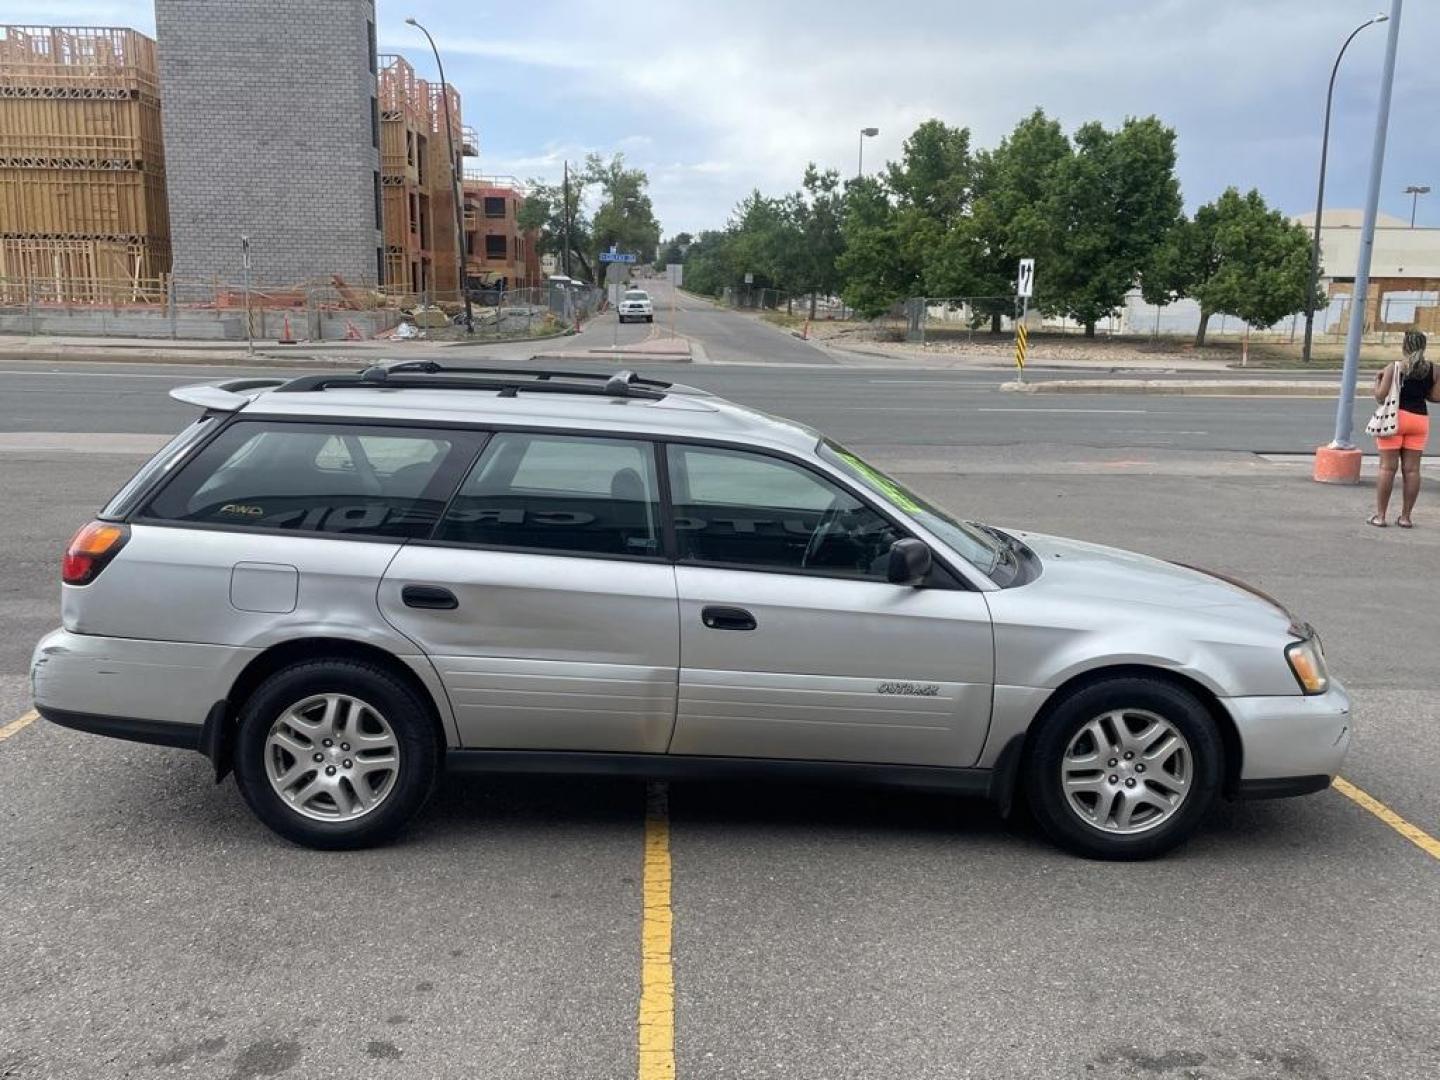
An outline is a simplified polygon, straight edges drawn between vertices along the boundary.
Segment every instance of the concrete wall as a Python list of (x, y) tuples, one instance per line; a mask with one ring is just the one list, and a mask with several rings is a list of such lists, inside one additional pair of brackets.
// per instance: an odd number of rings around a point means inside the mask
[[(207, 311), (179, 310), (172, 316), (163, 311), (116, 311), (103, 307), (63, 309), (37, 308), (33, 314), (15, 309), (0, 310), (0, 334), (123, 337), (163, 339), (245, 341), (244, 311)], [(298, 340), (344, 340), (352, 327), (364, 340), (397, 324), (399, 317), (394, 311), (325, 312), (297, 310), (289, 314), (290, 334)], [(285, 330), (285, 313), (273, 310), (252, 312), (254, 338), (258, 341), (279, 339)]]
[(240, 233), (251, 237), (252, 280), (282, 287), (338, 273), (354, 284), (377, 282), (376, 253), (381, 241), (374, 198), (379, 155), (372, 133), (372, 100), (376, 92), (372, 0), (155, 0), (174, 266), (177, 279), (241, 281)]

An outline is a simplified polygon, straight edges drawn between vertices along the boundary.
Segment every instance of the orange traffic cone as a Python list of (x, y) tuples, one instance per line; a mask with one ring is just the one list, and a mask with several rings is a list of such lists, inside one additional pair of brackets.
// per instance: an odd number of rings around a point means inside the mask
[(298, 343), (292, 334), (287, 311), (283, 317), (283, 324), (282, 337), (279, 339), (278, 344), (287, 345), (293, 345)]

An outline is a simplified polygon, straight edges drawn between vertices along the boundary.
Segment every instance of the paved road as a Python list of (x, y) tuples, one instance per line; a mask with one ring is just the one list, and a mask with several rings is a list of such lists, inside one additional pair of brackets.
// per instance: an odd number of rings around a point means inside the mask
[[(1440, 1071), (1439, 862), (1342, 795), (1220, 807), (1195, 843), (1161, 863), (1122, 867), (1071, 860), (978, 803), (886, 792), (675, 785), (670, 794), (678, 1074), (679, 1078), (1110, 1077), (1126, 1080), (1394, 1080)], [(220, 1077), (611, 1078), (636, 1076), (645, 789), (631, 782), (449, 780), (403, 843), (375, 852), (325, 856), (283, 845), (250, 818), (230, 782), (215, 788), (196, 755), (119, 743), (34, 723), (0, 743), (0, 1077)], [(1153, 399), (1156, 408), (1217, 410), (1207, 436), (1180, 436), (1165, 412), (1069, 414), (982, 414), (1013, 400), (966, 376), (693, 366), (684, 376), (776, 411), (822, 422), (948, 504), (979, 517), (1118, 544), (1241, 574), (1289, 602), (1324, 630), (1334, 669), (1354, 690), (1360, 735), (1346, 775), (1431, 835), (1440, 834), (1440, 740), (1426, 643), (1440, 639), (1440, 610), (1425, 590), (1440, 554), (1440, 518), (1422, 508), (1414, 533), (1366, 529), (1363, 491), (1312, 486), (1303, 469), (1254, 458), (1241, 419), (1220, 427), (1220, 408), (1255, 405), (1266, 429), (1295, 432), (1326, 416), (1326, 402)], [(66, 538), (139, 462), (122, 440), (93, 438), (84, 452), (34, 449), (42, 432), (170, 432), (189, 414), (157, 393), (200, 372), (105, 368), (105, 373), (0, 375), (22, 393), (0, 395), (0, 560), (0, 725), (29, 706), (24, 671), (30, 643), (56, 620), (57, 553)]]
[[(627, 363), (635, 370), (696, 385), (750, 405), (807, 422), (848, 443), (944, 447), (1032, 447), (1040, 445), (1303, 453), (1328, 440), (1333, 427), (1334, 401), (1299, 398), (1227, 398), (1124, 394), (1026, 395), (999, 392), (1000, 373), (676, 364)], [(11, 362), (0, 373), (0, 432), (53, 431), (172, 432), (182, 425), (194, 410), (167, 400), (167, 389), (188, 382), (244, 375), (246, 370), (110, 364), (30, 364)], [(1356, 405), (1356, 431), (1361, 431), (1370, 410), (1362, 401)], [(565, 367), (614, 367), (565, 360)], [(631, 324), (622, 329), (630, 335), (649, 331)], [(747, 317), (723, 313), (717, 316), (750, 323)]]

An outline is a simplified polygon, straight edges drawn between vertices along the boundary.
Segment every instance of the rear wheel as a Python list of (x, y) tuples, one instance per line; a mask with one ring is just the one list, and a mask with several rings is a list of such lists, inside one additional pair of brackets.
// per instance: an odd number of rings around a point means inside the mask
[(410, 687), (381, 666), (359, 661), (332, 659), (302, 663), (277, 672), (262, 683), (242, 709), (236, 745), (236, 777), (243, 796), (259, 818), (280, 835), (306, 846), (328, 849), (357, 848), (383, 842), (396, 834), (423, 804), (435, 783), (439, 762), (439, 746), (427, 708)]
[(1195, 831), (1211, 806), (1223, 775), (1223, 747), (1211, 716), (1194, 694), (1160, 679), (1138, 677), (1109, 680), (1086, 686), (1067, 697), (1049, 714), (1036, 734), (1025, 767), (1025, 787), (1033, 813), (1046, 833), (1061, 846), (1087, 857), (1123, 860), (1149, 858), (1173, 849)]

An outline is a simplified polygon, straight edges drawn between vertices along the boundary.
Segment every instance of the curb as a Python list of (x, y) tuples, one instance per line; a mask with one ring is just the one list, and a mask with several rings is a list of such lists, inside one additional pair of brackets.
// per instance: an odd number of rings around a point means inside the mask
[(1310, 398), (1335, 398), (1338, 394), (1337, 387), (1309, 382), (1283, 381), (1228, 381), (1115, 379), (1111, 380), (1050, 380), (1039, 382), (1003, 382), (999, 388), (1002, 392), (1030, 393), (1110, 394), (1115, 393), (1205, 396), (1264, 396)]

